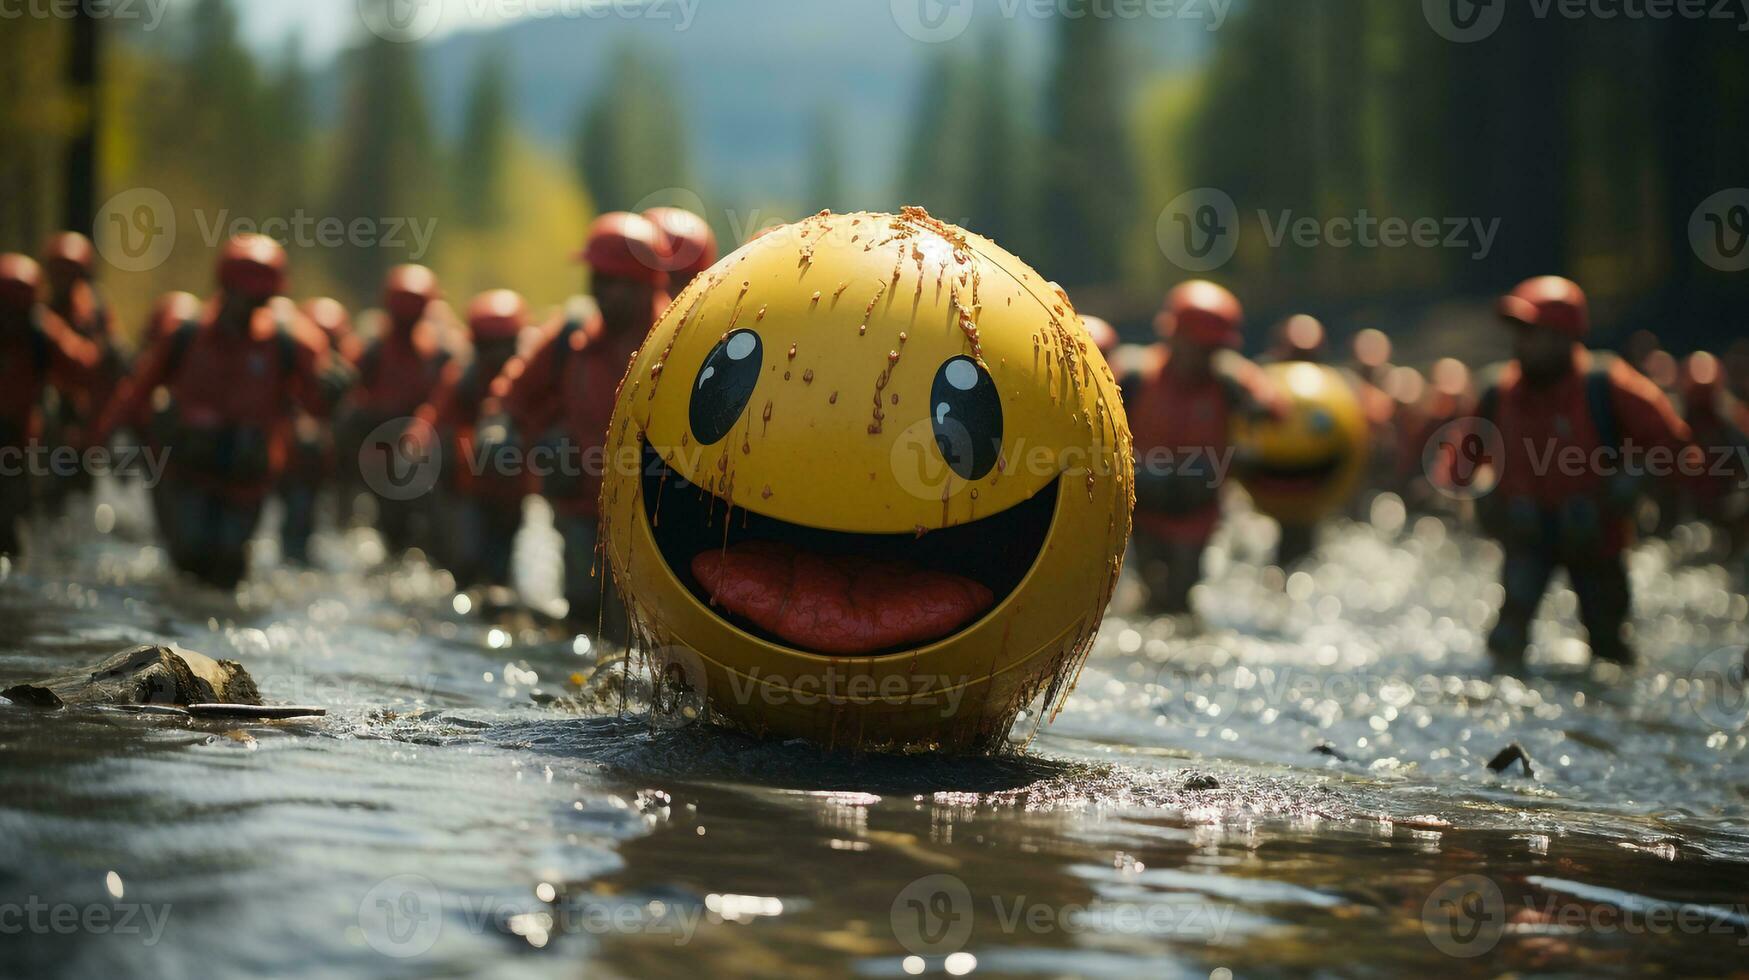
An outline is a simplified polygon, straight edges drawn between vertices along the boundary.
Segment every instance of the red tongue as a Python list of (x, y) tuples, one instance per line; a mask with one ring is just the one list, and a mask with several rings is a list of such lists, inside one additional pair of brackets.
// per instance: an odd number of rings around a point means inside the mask
[(776, 542), (750, 541), (700, 553), (692, 561), (692, 571), (714, 604), (809, 652), (843, 655), (861, 655), (896, 647), (918, 645), (950, 634), (992, 606), (995, 597), (987, 587), (957, 574), (924, 570), (905, 562), (819, 556)]

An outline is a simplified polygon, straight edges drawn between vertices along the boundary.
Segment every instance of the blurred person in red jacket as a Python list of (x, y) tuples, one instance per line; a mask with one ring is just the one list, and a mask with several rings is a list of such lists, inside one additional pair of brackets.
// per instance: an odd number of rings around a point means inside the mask
[[(197, 295), (184, 291), (172, 291), (161, 295), (155, 300), (140, 335), (140, 348), (144, 350), (170, 336), (185, 325), (197, 326), (204, 315), (203, 303)], [(168, 389), (161, 386), (152, 392), (139, 417), (122, 420), (119, 424), (131, 430), (150, 454), (165, 453), (174, 428), (175, 414)], [(160, 473), (158, 482), (148, 484), (147, 489), (157, 527), (167, 528), (171, 513), (169, 507), (172, 497)]]
[(619, 612), (605, 569), (597, 563), (597, 508), (604, 462), (601, 457), (618, 387), (628, 365), (668, 301), (668, 275), (659, 257), (670, 248), (661, 229), (640, 215), (613, 211), (593, 221), (579, 258), (590, 270), (594, 304), (575, 301), (544, 332), (544, 337), (515, 374), (507, 373), (504, 406), (520, 439), (550, 452), (542, 479), (543, 492), (553, 507), (556, 528), (564, 539), (564, 589), (572, 622), (602, 624)]
[[(282, 559), (295, 564), (309, 564), (309, 544), (317, 519), (318, 504), (325, 490), (333, 485), (336, 468), (334, 436), (327, 420), (303, 411), (294, 412), (289, 459), (277, 490), (284, 508), (280, 532)], [(358, 353), (358, 342), (352, 332), (350, 315), (344, 305), (329, 297), (320, 297), (305, 302), (300, 309), (327, 351), (326, 368), (322, 380), (324, 399), (331, 407), (347, 396), (357, 377), (353, 365)]]
[(21, 548), (19, 525), (31, 508), (33, 476), (32, 456), (57, 447), (44, 444), (42, 406), (45, 390), (72, 390), (87, 382), (101, 367), (101, 354), (96, 346), (79, 335), (39, 299), (43, 272), (34, 260), (20, 253), (0, 254), (0, 554), (17, 555)]
[[(112, 309), (93, 280), (95, 249), (88, 237), (70, 230), (52, 235), (43, 246), (40, 261), (47, 287), (46, 306), (65, 324), (99, 350), (100, 365), (80, 383), (55, 392), (57, 396), (46, 420), (46, 441), (78, 448), (88, 443), (88, 431), (97, 420), (125, 372), (125, 363), (118, 345)], [(57, 500), (74, 491), (89, 491), (92, 474), (82, 473), (73, 479), (52, 481), (49, 491)]]
[(422, 265), (406, 264), (390, 270), (383, 285), (384, 325), (381, 334), (364, 345), (357, 358), (357, 379), (349, 398), (342, 452), (352, 457), (376, 506), (376, 526), (391, 556), (418, 547), (430, 555), (441, 549), (439, 503), (430, 492), (405, 492), (395, 479), (384, 479), (382, 475), (406, 472), (415, 464), (406, 458), (401, 437), (418, 408), (428, 402), (452, 358), (439, 317), (440, 286), (434, 273)]
[(502, 411), (503, 398), (523, 368), (516, 360), (518, 342), (528, 324), (528, 306), (521, 295), (506, 288), (479, 293), (468, 306), (467, 323), (474, 355), (467, 365), (451, 364), (429, 403), (420, 409), (417, 417), (429, 427), (423, 430), (436, 438), (456, 506), (450, 530), (454, 537), (451, 568), (459, 588), (511, 585), (514, 542), (521, 525), (523, 499), (533, 491), (525, 465), (513, 449), (511, 426)]
[(1724, 536), (1727, 554), (1740, 555), (1749, 543), (1749, 406), (1730, 392), (1720, 360), (1708, 352), (1695, 352), (1683, 364), (1679, 389), (1684, 418), (1707, 459), (1704, 472), (1681, 486), (1683, 498), (1682, 517), (1707, 521)]
[(1231, 421), (1237, 413), (1275, 411), (1279, 400), (1260, 368), (1238, 354), (1242, 308), (1231, 292), (1211, 282), (1194, 280), (1172, 289), (1154, 323), (1161, 342), (1155, 345), (1133, 395), (1129, 416), (1136, 457), (1136, 508), (1133, 541), (1139, 571), (1154, 611), (1174, 615), (1191, 613), (1190, 591), (1201, 580), (1203, 555), (1218, 525), (1221, 512), (1221, 491), (1232, 465)]
[(1490, 651), (1508, 668), (1522, 665), (1535, 615), (1556, 569), (1567, 569), (1594, 658), (1626, 664), (1635, 659), (1626, 624), (1631, 611), (1631, 591), (1622, 555), (1632, 539), (1631, 517), (1647, 477), (1676, 477), (1696, 461), (1689, 429), (1657, 386), (1622, 359), (1591, 352), (1583, 343), (1591, 328), (1587, 297), (1577, 284), (1557, 276), (1526, 280), (1498, 302), (1498, 315), (1511, 331), (1516, 355), (1480, 397), (1476, 415), (1484, 422), (1459, 435), (1449, 454), (1447, 482), (1462, 486), (1491, 470), (1498, 482), (1477, 502), (1484, 529), (1501, 541), (1505, 551), (1503, 575), (1504, 602), (1489, 640)]
[(714, 233), (704, 218), (690, 211), (676, 207), (654, 207), (643, 212), (643, 216), (663, 233), (666, 243), (662, 266), (669, 276), (668, 293), (675, 297), (697, 276), (716, 262), (719, 248)]
[(161, 529), (175, 566), (219, 587), (234, 587), (247, 573), (249, 544), (265, 497), (277, 483), (286, 464), (293, 406), (321, 417), (329, 410), (320, 384), (327, 357), (323, 340), (283, 293), (287, 266), (284, 249), (270, 237), (250, 234), (233, 237), (222, 248), (216, 268), (219, 295), (197, 320), (185, 321), (157, 339), (142, 354), (132, 375), (124, 380), (97, 430), (101, 441), (118, 426), (146, 419), (158, 390), (165, 390), (172, 415), (165, 436), (169, 456), (163, 486), (169, 520)]
[(1476, 396), (1470, 368), (1457, 358), (1443, 358), (1432, 365), (1425, 379), (1407, 368), (1399, 368), (1391, 383), (1391, 394), (1398, 402), (1400, 419), (1397, 473), (1405, 495), (1405, 501), (1412, 512), (1434, 512), (1458, 518), (1468, 513), (1462, 495), (1443, 495), (1436, 473), (1429, 470), (1429, 459), (1438, 461), (1442, 441), (1448, 437), (1448, 426), (1464, 424), (1476, 414)]

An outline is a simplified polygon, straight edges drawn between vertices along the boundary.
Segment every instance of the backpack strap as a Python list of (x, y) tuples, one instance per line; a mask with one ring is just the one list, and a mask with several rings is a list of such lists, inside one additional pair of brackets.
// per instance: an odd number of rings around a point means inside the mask
[(297, 366), (298, 344), (288, 319), (283, 313), (277, 313), (275, 323), (275, 342), (279, 357), (279, 379), (283, 381), (294, 373)]
[(566, 361), (570, 353), (573, 337), (584, 328), (583, 319), (571, 315), (566, 320), (555, 338), (554, 342), (557, 346), (554, 361), (554, 386), (562, 386)]
[(1612, 361), (1596, 355), (1594, 362), (1585, 379), (1588, 410), (1598, 434), (1600, 446), (1619, 449), (1622, 443), (1619, 421), (1614, 402), (1614, 386), (1610, 372)]
[(47, 377), (51, 367), (52, 356), (49, 339), (43, 324), (43, 310), (40, 305), (32, 308), (28, 333), (27, 332), (35, 374), (39, 379)]
[(1217, 355), (1211, 365), (1212, 375), (1222, 391), (1229, 412), (1239, 415), (1255, 416), (1264, 409), (1264, 405), (1240, 375), (1240, 368), (1246, 363), (1234, 356)]
[(381, 338), (374, 338), (366, 346), (360, 356), (358, 364), (358, 378), (361, 386), (367, 388), (373, 384), (379, 369), (381, 360)]
[(180, 370), (187, 352), (194, 340), (199, 327), (199, 321), (193, 317), (182, 321), (171, 335), (170, 346), (164, 372), (165, 383), (173, 381)]

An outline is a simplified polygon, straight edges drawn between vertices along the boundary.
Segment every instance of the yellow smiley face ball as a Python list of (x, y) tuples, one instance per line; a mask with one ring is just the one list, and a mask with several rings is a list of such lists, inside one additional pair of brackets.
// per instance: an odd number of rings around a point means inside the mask
[(1282, 418), (1241, 419), (1235, 424), (1234, 444), (1238, 451), (1234, 469), (1259, 510), (1288, 526), (1311, 527), (1342, 507), (1353, 495), (1371, 452), (1370, 434), (1359, 398), (1351, 381), (1340, 371), (1309, 362), (1271, 364), (1264, 369), (1286, 404)]
[(1133, 499), (1130, 437), (1115, 382), (1064, 293), (1000, 246), (913, 208), (898, 214), (823, 214), (771, 231), (724, 258), (676, 297), (633, 360), (619, 391), (607, 443), (609, 470), (600, 499), (606, 556), (633, 625), (633, 641), (663, 693), (685, 692), (710, 719), (749, 731), (846, 747), (984, 749), (1003, 744), (1019, 711), (1042, 693), (1049, 711), (1073, 685), (1120, 570)]

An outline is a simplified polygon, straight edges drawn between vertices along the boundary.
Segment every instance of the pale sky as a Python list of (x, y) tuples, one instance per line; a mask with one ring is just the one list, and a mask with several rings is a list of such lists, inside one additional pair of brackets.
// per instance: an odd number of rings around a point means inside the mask
[[(240, 0), (234, 3), (240, 17), (244, 39), (251, 47), (263, 53), (277, 54), (292, 31), (301, 31), (308, 57), (322, 59), (361, 39), (364, 31), (357, 0)], [(518, 17), (517, 11), (539, 8), (543, 0), (416, 0), (420, 2), (441, 4), (441, 19), (430, 37), (434, 39), (456, 30), (488, 27)], [(193, 0), (174, 0), (177, 6), (186, 9)]]

